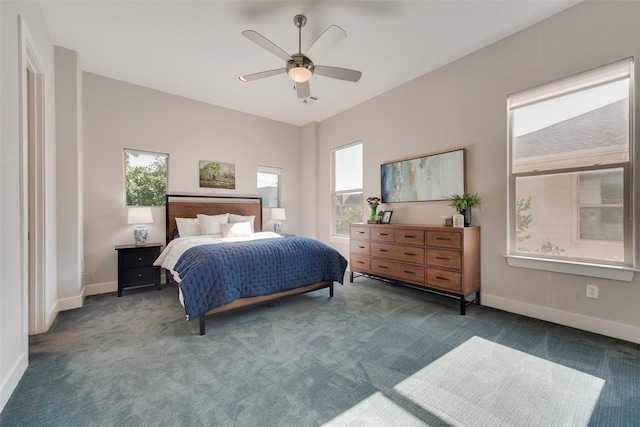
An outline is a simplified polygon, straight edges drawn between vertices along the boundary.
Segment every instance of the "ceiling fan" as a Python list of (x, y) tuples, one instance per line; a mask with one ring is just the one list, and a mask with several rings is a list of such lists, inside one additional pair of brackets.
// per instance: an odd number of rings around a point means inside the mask
[(328, 27), (314, 42), (304, 55), (301, 50), (301, 32), (307, 21), (305, 15), (296, 15), (293, 22), (299, 31), (298, 52), (291, 55), (263, 36), (252, 30), (243, 30), (242, 35), (273, 54), (286, 61), (286, 67), (282, 68), (239, 76), (240, 81), (247, 82), (280, 74), (286, 72), (294, 82), (298, 98), (309, 98), (310, 92), (309, 79), (315, 74), (346, 81), (357, 82), (363, 74), (359, 71), (331, 66), (315, 65), (309, 57), (309, 53), (320, 46), (325, 47), (342, 41), (347, 35), (343, 29), (335, 25)]

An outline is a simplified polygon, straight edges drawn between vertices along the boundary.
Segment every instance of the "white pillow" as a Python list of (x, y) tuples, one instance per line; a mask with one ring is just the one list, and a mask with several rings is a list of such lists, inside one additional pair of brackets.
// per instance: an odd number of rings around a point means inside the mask
[(250, 223), (251, 233), (255, 232), (254, 228), (255, 216), (255, 215), (244, 216), (235, 214), (229, 214), (229, 217), (228, 222), (231, 223), (237, 223), (248, 222)]
[(215, 235), (221, 233), (220, 224), (228, 223), (229, 214), (210, 215), (198, 214), (197, 216), (200, 226), (202, 235)]
[(222, 233), (222, 237), (237, 237), (250, 236), (253, 234), (249, 222), (238, 222), (234, 223), (221, 224), (220, 226)]
[(197, 236), (201, 235), (201, 229), (198, 218), (175, 218), (179, 236), (182, 237)]

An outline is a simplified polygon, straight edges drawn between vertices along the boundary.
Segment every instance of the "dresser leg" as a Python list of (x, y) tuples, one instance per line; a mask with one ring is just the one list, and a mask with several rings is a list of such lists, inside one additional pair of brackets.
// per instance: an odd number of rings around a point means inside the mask
[(463, 294), (460, 298), (460, 315), (466, 315), (466, 299), (464, 295)]

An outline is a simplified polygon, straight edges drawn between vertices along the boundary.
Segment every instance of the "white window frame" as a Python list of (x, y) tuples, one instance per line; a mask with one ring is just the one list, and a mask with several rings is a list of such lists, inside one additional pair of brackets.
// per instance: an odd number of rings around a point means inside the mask
[[(638, 208), (634, 209), (634, 188), (638, 188), (638, 174), (632, 174), (634, 164), (638, 164), (638, 150), (634, 150), (634, 74), (633, 59), (629, 58), (607, 66), (518, 93), (510, 96), (507, 103), (507, 110), (509, 127), (507, 145), (508, 172), (507, 197), (508, 220), (507, 225), (507, 252), (505, 256), (510, 266), (617, 280), (631, 281), (635, 272), (639, 272), (639, 256), (637, 248)], [(575, 81), (582, 76), (608, 67), (613, 68), (625, 62), (629, 64), (629, 104), (630, 123), (629, 161), (610, 165), (588, 168), (574, 168), (567, 171), (576, 172), (623, 167), (625, 187), (624, 192), (624, 227), (625, 239), (624, 243), (625, 263), (608, 263), (604, 261), (588, 262), (555, 256), (534, 256), (517, 252), (516, 232), (516, 191), (515, 180), (519, 175), (513, 171), (512, 158), (513, 136), (513, 109), (526, 104), (536, 102), (563, 94), (562, 87), (569, 82), (572, 90), (579, 90), (583, 88), (575, 88)], [(560, 173), (564, 170), (552, 170), (539, 173), (534, 172), (526, 175), (530, 176)], [(579, 234), (579, 230), (573, 230), (574, 238)], [(577, 190), (578, 184), (574, 182), (574, 195)], [(573, 209), (578, 212), (577, 200)]]
[[(359, 141), (354, 142), (331, 150), (331, 194), (330, 207), (331, 211), (330, 236), (333, 241), (340, 241), (349, 239), (349, 234), (337, 234), (336, 226), (335, 207), (335, 201), (337, 196), (342, 194), (357, 193), (361, 193), (364, 198), (364, 193), (363, 186), (359, 188), (348, 188), (337, 190), (336, 187), (336, 152), (354, 147), (358, 145), (362, 146), (363, 156), (362, 162), (364, 162), (364, 147), (363, 143), (360, 139)], [(363, 183), (364, 179), (362, 176), (361, 183)]]
[(282, 179), (282, 168), (278, 167), (267, 166), (257, 165), (256, 179), (258, 176), (258, 174), (269, 174), (278, 176), (277, 185), (277, 201), (276, 206), (268, 206), (263, 202), (263, 208), (268, 208), (281, 207), (281, 201)]
[[(142, 205), (129, 205), (127, 202), (127, 187), (126, 189), (128, 179), (126, 167), (126, 159), (129, 154), (136, 155), (141, 155), (159, 157), (164, 157), (166, 164), (165, 189), (165, 198), (169, 191), (169, 154), (135, 149), (124, 148), (123, 153), (123, 199), (124, 207), (131, 207), (144, 206)], [(164, 206), (164, 202), (159, 205), (150, 205), (153, 207)]]

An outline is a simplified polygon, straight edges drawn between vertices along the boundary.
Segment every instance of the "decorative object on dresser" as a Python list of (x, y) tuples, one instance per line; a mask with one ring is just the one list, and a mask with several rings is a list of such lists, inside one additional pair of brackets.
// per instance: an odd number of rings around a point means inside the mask
[(382, 224), (389, 224), (391, 221), (391, 219), (393, 211), (384, 211), (383, 214), (381, 221)]
[[(473, 303), (480, 305), (480, 227), (457, 228), (435, 225), (390, 224), (373, 226), (368, 224), (350, 224), (350, 282), (353, 282), (355, 273), (397, 284), (454, 297), (460, 300), (460, 315), (466, 314), (466, 307)], [(468, 298), (474, 294), (473, 299)]]
[(148, 234), (148, 230), (144, 224), (153, 223), (153, 219), (151, 209), (150, 207), (130, 207), (128, 211), (128, 224), (130, 225), (135, 224), (134, 233), (134, 240), (137, 246), (141, 246), (145, 245)]
[(118, 285), (117, 296), (120, 297), (124, 288), (141, 286), (146, 285), (155, 285), (158, 291), (161, 289), (160, 275), (160, 267), (154, 266), (153, 263), (160, 254), (163, 245), (159, 243), (152, 243), (143, 245), (121, 245), (114, 247), (118, 254)]
[(471, 209), (475, 207), (480, 209), (481, 205), (481, 200), (477, 193), (473, 193), (464, 192), (462, 195), (458, 194), (453, 194), (447, 197), (447, 199), (450, 203), (448, 205), (452, 207), (464, 217), (464, 226), (469, 226), (471, 223)]
[(381, 218), (379, 217), (379, 213), (377, 213), (377, 209), (381, 202), (380, 198), (375, 196), (371, 196), (366, 199), (367, 203), (369, 204), (370, 210), (370, 214), (369, 219), (367, 222), (371, 224), (372, 223), (381, 223)]
[(274, 221), (275, 219), (274, 226), (274, 232), (280, 234), (282, 234), (282, 225), (281, 221), (286, 220), (286, 212), (284, 208), (272, 208), (271, 211), (271, 217)]

